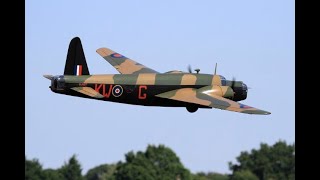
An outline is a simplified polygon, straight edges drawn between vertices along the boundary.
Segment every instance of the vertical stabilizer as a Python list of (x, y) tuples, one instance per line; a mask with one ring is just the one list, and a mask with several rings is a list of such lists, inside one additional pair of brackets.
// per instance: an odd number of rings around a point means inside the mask
[(78, 37), (76, 37), (72, 39), (69, 45), (69, 47), (66, 62), (64, 71), (64, 75), (89, 75), (89, 72), (85, 57), (81, 42), (80, 38)]

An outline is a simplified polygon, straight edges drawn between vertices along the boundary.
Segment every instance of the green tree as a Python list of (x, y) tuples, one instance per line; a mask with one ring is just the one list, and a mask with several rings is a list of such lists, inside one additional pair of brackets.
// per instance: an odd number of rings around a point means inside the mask
[(280, 141), (271, 146), (266, 145), (268, 144), (260, 143), (260, 149), (258, 150), (253, 149), (250, 153), (245, 151), (246, 152), (241, 152), (240, 156), (237, 157), (238, 164), (233, 164), (229, 161), (229, 167), (233, 172), (233, 177), (237, 171), (248, 170), (254, 174), (260, 179), (272, 180), (273, 179), (294, 179), (295, 175), (295, 145), (289, 145), (284, 141)]
[(85, 176), (85, 179), (88, 180), (114, 180), (114, 176), (113, 175), (116, 169), (116, 164), (110, 164), (112, 165), (106, 164), (102, 164), (104, 165), (100, 165), (89, 170)]
[(43, 178), (42, 170), (42, 166), (39, 162), (38, 159), (28, 160), (27, 159), (25, 155), (25, 180), (42, 180)]
[(136, 153), (130, 152), (125, 155), (126, 163), (119, 162), (116, 169), (115, 176), (116, 180), (124, 180), (122, 179), (129, 180), (187, 180), (191, 179), (191, 175), (188, 169), (184, 168), (182, 164), (179, 159), (173, 151), (163, 145), (155, 146), (149, 144), (145, 153), (140, 151)]
[(50, 169), (47, 169), (43, 170), (43, 176), (44, 178), (42, 179), (47, 180), (60, 180), (64, 179), (63, 175), (61, 174), (59, 170)]
[(202, 172), (200, 172), (193, 175), (193, 180), (227, 180), (229, 179), (228, 175), (224, 174), (217, 173), (213, 172), (206, 173)]
[(82, 171), (81, 166), (77, 159), (75, 155), (74, 155), (69, 159), (68, 163), (65, 163), (59, 170), (59, 171), (63, 177), (63, 179), (68, 180), (83, 180), (83, 178), (81, 172)]
[(235, 172), (233, 178), (232, 176), (232, 180), (259, 180), (259, 178), (250, 171), (248, 170), (239, 170), (241, 171), (237, 171)]

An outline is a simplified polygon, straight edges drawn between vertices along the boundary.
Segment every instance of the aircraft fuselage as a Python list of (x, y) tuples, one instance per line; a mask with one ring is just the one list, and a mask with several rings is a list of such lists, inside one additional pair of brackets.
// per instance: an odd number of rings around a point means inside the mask
[[(53, 92), (68, 95), (94, 99), (114, 102), (139, 105), (150, 106), (185, 107), (190, 103), (180, 102), (156, 97), (155, 95), (174, 90), (184, 88), (193, 88), (197, 89), (209, 85), (228, 85), (230, 82), (214, 75), (206, 74), (180, 73), (178, 74), (134, 74), (128, 75), (124, 74), (106, 75), (91, 75), (73, 76), (67, 75), (55, 76), (50, 87)], [(77, 92), (71, 89), (74, 87), (89, 87), (104, 97), (102, 98), (96, 98), (88, 96), (82, 93)], [(244, 98), (244, 94), (238, 95), (239, 96), (234, 95), (234, 100), (242, 100)], [(239, 87), (240, 92), (242, 93), (242, 87)], [(200, 108), (204, 108), (205, 106), (199, 106)]]

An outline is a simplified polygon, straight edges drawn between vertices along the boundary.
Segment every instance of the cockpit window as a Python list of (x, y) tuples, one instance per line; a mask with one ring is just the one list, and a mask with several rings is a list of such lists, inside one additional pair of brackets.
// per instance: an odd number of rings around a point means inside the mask
[(220, 75), (219, 74), (221, 81), (221, 85), (224, 86), (226, 85), (226, 78), (224, 76)]

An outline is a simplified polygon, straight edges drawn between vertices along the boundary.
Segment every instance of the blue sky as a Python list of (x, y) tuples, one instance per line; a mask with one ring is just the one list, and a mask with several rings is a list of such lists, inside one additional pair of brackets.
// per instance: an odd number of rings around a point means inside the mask
[[(280, 139), (292, 144), (295, 140), (295, 84), (294, 80), (295, 56), (294, 1), (285, 0), (281, 1), (273, 0), (257, 1), (253, 0), (233, 1), (191, 1), (184, 0), (151, 2), (146, 0), (134, 1), (50, 1), (30, 0), (26, 2), (25, 46), (26, 68), (26, 86), (25, 153), (28, 159), (38, 158), (45, 168), (58, 168), (75, 153), (83, 166), (83, 174), (89, 169), (104, 163), (113, 163), (124, 159), (124, 154), (130, 151), (144, 151), (148, 144), (163, 144), (174, 150), (184, 165), (193, 172), (210, 171), (229, 173), (227, 162), (232, 161), (243, 151), (258, 148), (261, 142), (273, 144)], [(94, 51), (101, 47), (107, 47), (160, 72), (164, 72), (176, 69), (186, 71), (189, 64), (194, 68), (200, 68), (202, 73), (214, 73), (214, 63), (218, 63), (217, 73), (231, 79), (233, 75), (239, 80), (243, 81), (250, 87), (248, 97), (242, 103), (269, 111), (271, 115), (267, 116), (249, 115), (214, 109), (201, 109), (192, 114), (187, 112), (185, 108), (146, 107), (83, 99), (53, 93), (49, 88), (50, 82), (41, 76), (45, 74), (63, 74), (69, 41), (78, 35), (81, 39), (89, 68), (91, 74), (114, 74), (118, 72)]]

